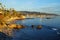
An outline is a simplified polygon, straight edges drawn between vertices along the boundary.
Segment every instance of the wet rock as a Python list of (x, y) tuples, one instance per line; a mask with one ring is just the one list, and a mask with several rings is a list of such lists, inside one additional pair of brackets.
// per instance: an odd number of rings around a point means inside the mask
[(31, 25), (32, 28), (34, 28), (34, 25)]
[(4, 33), (0, 32), (0, 40), (11, 40), (12, 37), (9, 36)]
[(41, 29), (42, 27), (42, 25), (38, 25), (37, 28), (37, 29)]

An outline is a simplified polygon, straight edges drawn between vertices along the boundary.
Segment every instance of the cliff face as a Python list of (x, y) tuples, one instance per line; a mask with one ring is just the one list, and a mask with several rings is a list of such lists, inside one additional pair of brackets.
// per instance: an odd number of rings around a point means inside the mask
[(41, 15), (53, 15), (57, 16), (57, 14), (49, 13), (40, 12), (36, 12), (24, 11), (16, 11), (24, 15), (25, 14), (30, 14), (28, 15), (32, 14)]
[(25, 18), (51, 18), (56, 16), (60, 16), (59, 15), (50, 13), (45, 13), (39, 12), (35, 12), (23, 11), (18, 11), (20, 14), (21, 15), (25, 16)]

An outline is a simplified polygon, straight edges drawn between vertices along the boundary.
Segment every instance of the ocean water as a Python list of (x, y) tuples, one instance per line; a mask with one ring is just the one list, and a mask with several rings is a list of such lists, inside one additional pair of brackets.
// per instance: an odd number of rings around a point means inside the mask
[[(57, 16), (57, 17), (50, 19), (40, 18), (28, 19), (20, 20), (16, 20), (14, 23), (22, 25), (26, 26), (25, 27), (25, 28), (17, 30), (14, 30), (13, 33), (13, 39), (11, 40), (60, 40), (60, 16)], [(42, 25), (42, 28), (40, 29), (35, 28), (39, 25)], [(30, 27), (33, 25), (34, 25), (34, 28)]]

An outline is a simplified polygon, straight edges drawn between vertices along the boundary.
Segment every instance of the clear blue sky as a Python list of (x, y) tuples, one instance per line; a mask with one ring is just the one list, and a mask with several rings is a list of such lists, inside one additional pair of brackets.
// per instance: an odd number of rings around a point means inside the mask
[(0, 2), (1, 2), (5, 5), (6, 5), (7, 8), (13, 8), (19, 11), (32, 11), (45, 12), (50, 12), (48, 13), (52, 12), (50, 13), (55, 13), (59, 14), (60, 12), (60, 0), (0, 0)]

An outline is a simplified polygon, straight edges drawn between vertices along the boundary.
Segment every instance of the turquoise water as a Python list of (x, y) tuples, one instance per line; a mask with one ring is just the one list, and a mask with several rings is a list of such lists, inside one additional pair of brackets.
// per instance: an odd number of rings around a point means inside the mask
[[(13, 34), (14, 36), (13, 35), (13, 40), (60, 40), (60, 18), (59, 20), (60, 17), (58, 16), (52, 19), (39, 18), (31, 19), (20, 20), (16, 20), (15, 23), (17, 24), (21, 24), (25, 26), (27, 28), (16, 30), (15, 30)], [(42, 29), (37, 29), (35, 28), (39, 25), (42, 25)], [(30, 26), (34, 25), (34, 26), (33, 30), (32, 27)]]

